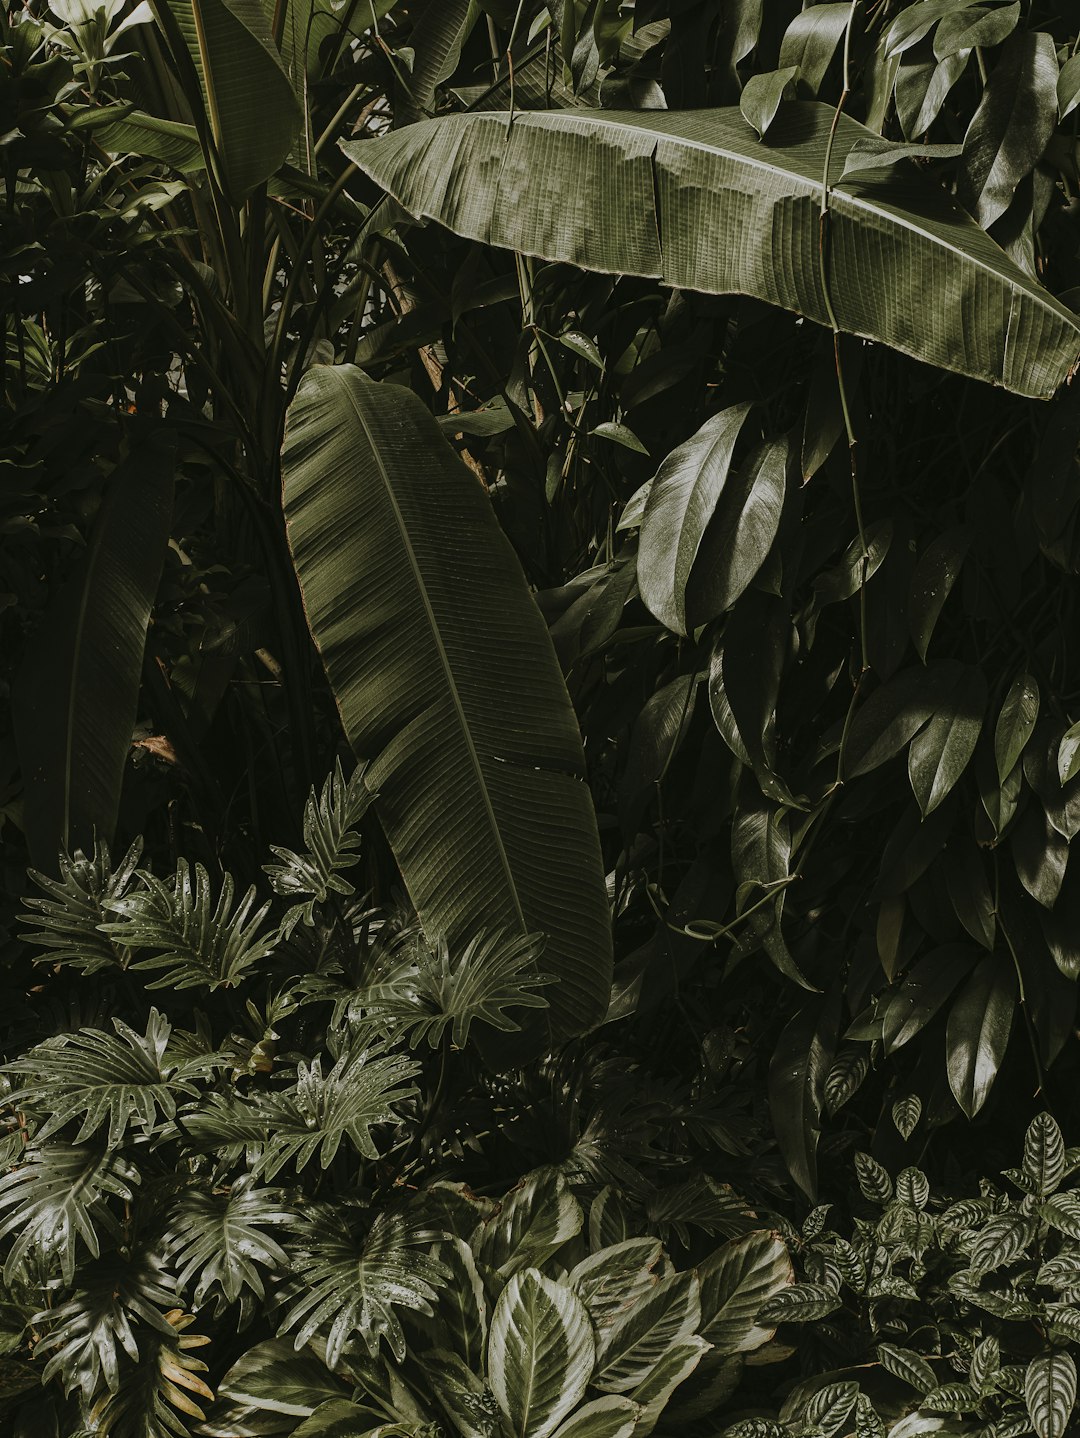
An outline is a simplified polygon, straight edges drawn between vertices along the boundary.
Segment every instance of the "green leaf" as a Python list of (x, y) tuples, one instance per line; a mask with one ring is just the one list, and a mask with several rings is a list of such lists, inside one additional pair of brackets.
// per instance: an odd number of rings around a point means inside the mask
[(1056, 1350), (1035, 1356), (1027, 1366), (1024, 1381), (1024, 1396), (1029, 1417), (1038, 1438), (1063, 1438), (1075, 1405), (1077, 1388), (1077, 1374), (1073, 1358), (1064, 1350)]
[(378, 794), (377, 809), (425, 929), (455, 945), (479, 933), (547, 934), (543, 968), (556, 977), (545, 1013), (553, 1039), (585, 1031), (603, 1016), (611, 993), (611, 938), (599, 843), (576, 722), (545, 625), (528, 592), (523, 573), (475, 478), (454, 455), (418, 398), (396, 386), (375, 384), (353, 367), (316, 366), (305, 375), (290, 411), (283, 457), (285, 508), (290, 542), (311, 629), (319, 646), (353, 751), (371, 761), (368, 783)]
[(690, 1336), (672, 1345), (654, 1366), (648, 1376), (631, 1392), (630, 1397), (637, 1406), (637, 1415), (633, 1430), (634, 1438), (648, 1438), (661, 1418), (676, 1389), (692, 1375), (709, 1349), (709, 1343), (702, 1337)]
[[(686, 589), (685, 608), (690, 625), (693, 629), (730, 610), (758, 574), (773, 545), (784, 504), (790, 448), (787, 438), (765, 442), (757, 448), (724, 487), (704, 536)], [(645, 542), (648, 520), (641, 539)]]
[(686, 591), (693, 565), (728, 478), (736, 441), (752, 407), (747, 402), (716, 413), (689, 439), (667, 455), (654, 478), (643, 514), (637, 570), (639, 588), (645, 605), (670, 631), (687, 634)]
[(1057, 1230), (1074, 1239), (1080, 1239), (1080, 1194), (1074, 1191), (1053, 1194), (1042, 1206), (1040, 1211), (1050, 1225)]
[(860, 142), (850, 151), (840, 178), (841, 182), (860, 175), (875, 178), (893, 178), (891, 173), (911, 160), (926, 161), (952, 159), (961, 153), (960, 145), (935, 145), (864, 140)]
[(826, 1317), (842, 1305), (840, 1297), (831, 1290), (817, 1284), (804, 1282), (785, 1288), (773, 1296), (762, 1306), (757, 1315), (758, 1324), (764, 1326), (775, 1326), (782, 1323), (801, 1322), (816, 1322)]
[(235, 1403), (268, 1413), (304, 1418), (310, 1416), (322, 1404), (345, 1396), (345, 1385), (309, 1351), (296, 1352), (291, 1343), (279, 1340), (263, 1342), (248, 1350), (226, 1373), (219, 1386), (219, 1395)]
[(195, 174), (205, 169), (206, 161), (194, 126), (156, 116), (119, 105), (95, 112), (94, 142), (104, 150), (115, 155), (139, 155), (156, 160), (186, 175)]
[(700, 1285), (696, 1273), (690, 1271), (671, 1275), (656, 1282), (650, 1291), (621, 1314), (598, 1335), (595, 1372), (591, 1383), (602, 1391), (624, 1394), (644, 1382), (669, 1349), (692, 1335), (701, 1321)]
[(460, 58), (461, 48), (477, 18), (476, 12), (470, 9), (470, 0), (429, 0), (416, 17), (410, 31), (409, 44), (414, 54), (413, 64), (407, 78), (398, 71), (402, 82), (395, 107), (395, 124), (409, 124), (432, 112), (435, 107), (437, 86), (452, 75)]
[(911, 1094), (898, 1101), (892, 1106), (891, 1113), (893, 1123), (897, 1130), (905, 1141), (909, 1140), (918, 1125), (922, 1112), (922, 1102), (918, 1095)]
[(833, 57), (851, 19), (851, 5), (844, 3), (820, 3), (805, 9), (791, 21), (784, 35), (781, 45), (779, 62), (781, 66), (798, 66), (800, 78), (816, 96), (820, 88)]
[(360, 836), (356, 828), (374, 797), (366, 785), (363, 766), (358, 766), (346, 783), (339, 760), (326, 780), (319, 796), (312, 790), (305, 806), (303, 828), (306, 851), (302, 856), (288, 849), (272, 845), (271, 850), (282, 862), (277, 865), (263, 865), (274, 892), (289, 899), (304, 901), (291, 912), (311, 927), (315, 922), (315, 906), (325, 902), (330, 892), (349, 897), (356, 891), (351, 883), (340, 876), (340, 872), (359, 863)]
[(1057, 760), (1057, 770), (1062, 787), (1080, 774), (1080, 720), (1067, 729), (1059, 742)]
[(1031, 736), (1039, 713), (1040, 695), (1038, 683), (1029, 673), (1021, 672), (1013, 681), (1006, 696), (996, 725), (994, 747), (999, 782), (1004, 785), (1007, 778), (1013, 771)]
[(1008, 1214), (990, 1220), (975, 1237), (969, 1252), (970, 1269), (980, 1275), (992, 1272), (1012, 1262), (1022, 1254), (1035, 1235), (1036, 1229), (1031, 1220), (1018, 1214)]
[(965, 527), (956, 527), (936, 537), (921, 555), (911, 579), (908, 610), (912, 640), (921, 659), (925, 662), (927, 649), (942, 609), (956, 581), (971, 543), (971, 532)]
[(908, 755), (908, 771), (911, 785), (923, 817), (936, 809), (962, 775), (972, 757), (982, 726), (986, 702), (986, 682), (981, 668), (974, 665), (959, 666), (949, 680), (943, 680), (943, 690), (929, 723), (912, 739)]
[(59, 859), (59, 880), (31, 870), (29, 876), (45, 898), (27, 897), (28, 922), (40, 926), (20, 934), (23, 941), (45, 950), (48, 962), (70, 965), (86, 974), (121, 965), (124, 954), (100, 930), (111, 916), (112, 904), (129, 890), (143, 846), (140, 840), (135, 842), (114, 871), (107, 845), (99, 841), (95, 845), (90, 858), (79, 852), (72, 858), (62, 853)]
[(1054, 1193), (1064, 1178), (1066, 1167), (1066, 1154), (1064, 1140), (1059, 1126), (1049, 1113), (1041, 1113), (1033, 1119), (1025, 1134), (1022, 1170), (1032, 1180), (1035, 1192), (1041, 1199)]
[(629, 1399), (612, 1395), (606, 1395), (583, 1405), (555, 1431), (553, 1438), (628, 1438), (637, 1431), (636, 1426), (639, 1410), (637, 1404)]
[(487, 1352), (488, 1383), (512, 1438), (548, 1438), (582, 1401), (593, 1370), (595, 1347), (588, 1312), (572, 1288), (546, 1278), (535, 1269), (527, 1269), (511, 1277), (499, 1298), (492, 1316)]
[(950, 846), (946, 852), (945, 871), (947, 889), (957, 916), (967, 933), (989, 952), (993, 949), (997, 930), (997, 918), (981, 851), (974, 843), (963, 844), (959, 840)]
[(24, 815), (28, 843), (38, 869), (55, 873), (58, 849), (91, 848), (95, 835), (110, 841), (116, 824), (122, 781), (136, 721), (146, 635), (171, 528), (175, 455), (173, 436), (164, 434), (136, 449), (111, 477), (86, 550), (51, 601), (13, 686), (13, 718), (24, 783)]
[(165, 1053), (172, 1027), (156, 1009), (151, 1009), (144, 1037), (119, 1019), (113, 1019), (114, 1035), (89, 1027), (48, 1039), (5, 1067), (5, 1073), (26, 1076), (26, 1081), (14, 1087), (8, 1101), (44, 1118), (35, 1136), (39, 1144), (70, 1123), (80, 1122), (73, 1142), (83, 1145), (107, 1124), (107, 1146), (115, 1148), (137, 1124), (148, 1138), (160, 1121), (174, 1118), (178, 1097), (197, 1095), (195, 1087), (173, 1076)]
[(899, 672), (878, 688), (855, 713), (848, 736), (846, 770), (848, 777), (855, 777), (868, 772), (891, 759), (903, 749), (934, 714), (940, 699), (941, 669), (908, 668)]
[(1004, 214), (1013, 200), (1018, 184), (1033, 170), (1043, 154), (1056, 125), (1058, 68), (1054, 40), (1046, 32), (1028, 31), (1015, 35), (1003, 48), (984, 89), (983, 96), (966, 132), (957, 189), (958, 198), (985, 229)]
[(744, 86), (740, 98), (740, 112), (761, 138), (765, 136), (784, 98), (794, 98), (794, 80), (799, 74), (799, 65), (791, 64), (780, 69), (751, 75)]
[(447, 435), (466, 434), (472, 436), (488, 437), (507, 432), (515, 427), (515, 419), (502, 395), (497, 395), (490, 402), (475, 410), (459, 410), (435, 417), (441, 431)]
[(811, 1000), (800, 1009), (786, 1025), (777, 1042), (769, 1067), (769, 1102), (773, 1125), (785, 1161), (792, 1176), (806, 1195), (813, 1199), (817, 1186), (817, 1148), (820, 1132), (824, 1085), (835, 1052), (839, 1023), (839, 1001), (835, 994), (820, 1000)]
[(938, 947), (916, 962), (888, 1002), (882, 1025), (882, 1037), (886, 1053), (894, 1052), (915, 1037), (935, 1015), (972, 967), (978, 953), (965, 944), (954, 944)]
[(937, 28), (934, 39), (934, 53), (939, 60), (956, 53), (979, 47), (986, 48), (998, 45), (1008, 38), (1016, 27), (1021, 9), (1019, 0), (989, 10), (982, 8), (961, 9), (943, 17)]
[(597, 1335), (601, 1337), (623, 1312), (651, 1291), (657, 1280), (656, 1270), (661, 1261), (663, 1251), (659, 1239), (644, 1237), (627, 1239), (603, 1248), (581, 1260), (569, 1273), (567, 1280), (576, 1290), (587, 1308)]
[[(591, 436), (604, 438), (625, 448), (647, 455), (649, 451), (634, 432), (627, 425), (612, 421), (605, 421), (592, 428), (589, 432)], [(626, 510), (619, 523), (621, 528), (626, 518)]]
[(816, 1430), (831, 1438), (845, 1428), (854, 1409), (860, 1392), (858, 1383), (851, 1381), (842, 1381), (823, 1385), (815, 1392), (806, 1407), (805, 1414), (807, 1422)]
[(920, 3), (906, 6), (900, 11), (888, 29), (886, 44), (887, 54), (894, 56), (902, 54), (922, 40), (940, 21), (966, 9), (975, 4), (977, 0), (920, 0)]
[(1058, 77), (1057, 90), (1059, 120), (1063, 121), (1080, 103), (1080, 53), (1074, 53), (1062, 66)]
[[(165, 35), (179, 32), (194, 64), (203, 90), (201, 97), (225, 188), (235, 203), (240, 201), (275, 172), (288, 155), (302, 120), (294, 91), (272, 38), (264, 7), (256, 0), (152, 0)], [(174, 32), (164, 19), (170, 13), (176, 28)]]
[(893, 1185), (891, 1177), (885, 1168), (869, 1154), (861, 1152), (855, 1154), (855, 1168), (858, 1185), (863, 1197), (869, 1201), (881, 1205), (887, 1203), (893, 1195)]
[[(346, 155), (412, 214), (430, 218), (466, 237), (603, 272), (657, 277), (670, 286), (714, 293), (746, 293), (828, 324), (818, 239), (824, 158), (834, 120), (834, 107), (797, 101), (777, 114), (765, 146), (736, 110), (651, 112), (583, 111), (517, 114), (458, 114), (343, 145)], [(1062, 383), (1080, 353), (1078, 320), (1019, 269), (933, 182), (914, 177), (912, 207), (902, 208), (893, 189), (835, 188), (830, 201), (830, 296), (840, 329), (882, 342), (941, 367), (995, 382), (1021, 393), (1048, 397)], [(841, 114), (831, 150), (837, 176), (855, 142), (873, 133)], [(870, 244), (875, 252), (875, 284), (858, 280)], [(746, 246), (745, 235), (775, 236), (777, 244)]]
[(952, 1092), (966, 1115), (971, 1119), (982, 1108), (1002, 1062), (1011, 1030), (1015, 1004), (1015, 974), (1010, 957), (1003, 955), (989, 955), (982, 959), (953, 1004), (948, 1020), (946, 1037), (948, 1078)]
[(774, 1330), (757, 1322), (762, 1304), (794, 1283), (794, 1271), (786, 1246), (773, 1232), (752, 1232), (732, 1239), (697, 1266), (701, 1287), (701, 1334), (720, 1356), (755, 1351), (769, 1340)]
[(527, 1176), (503, 1201), (494, 1215), (480, 1226), (470, 1241), (476, 1259), (506, 1278), (521, 1269), (540, 1265), (581, 1230), (585, 1217), (563, 1176), (555, 1168), (543, 1168)]
[(200, 1307), (216, 1289), (228, 1304), (237, 1302), (246, 1291), (260, 1300), (266, 1296), (265, 1274), (289, 1270), (288, 1255), (266, 1229), (293, 1224), (295, 1215), (284, 1204), (280, 1190), (256, 1187), (246, 1174), (224, 1192), (193, 1189), (184, 1194), (174, 1209), (161, 1244), (171, 1264), (178, 1270), (177, 1283), (182, 1290), (195, 1279), (194, 1304)]
[(906, 1383), (920, 1393), (927, 1393), (937, 1386), (937, 1381), (933, 1371), (928, 1362), (920, 1355), (911, 1350), (886, 1343), (878, 1344), (877, 1352), (879, 1360), (886, 1371)]

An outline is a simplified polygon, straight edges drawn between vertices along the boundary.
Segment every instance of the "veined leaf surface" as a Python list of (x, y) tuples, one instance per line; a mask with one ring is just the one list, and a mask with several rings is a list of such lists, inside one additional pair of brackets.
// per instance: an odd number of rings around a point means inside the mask
[[(829, 319), (820, 235), (820, 201), (833, 107), (805, 101), (780, 108), (764, 145), (737, 109), (660, 112), (596, 111), (456, 114), (417, 124), (374, 139), (343, 143), (346, 155), (414, 215), (431, 218), (465, 237), (602, 272), (654, 277), (680, 289), (751, 295), (825, 324)], [(827, 292), (841, 330), (882, 342), (927, 362), (1031, 396), (1050, 397), (1080, 358), (1080, 320), (1021, 270), (944, 191), (918, 175), (851, 179), (831, 190)], [(873, 132), (841, 115), (830, 161), (838, 177), (852, 148)]]
[(284, 499), (289, 538), (311, 629), (322, 655), (350, 743), (359, 757), (371, 761), (369, 782), (386, 832), (424, 926), (455, 944), (482, 931), (547, 935), (541, 963), (559, 981), (548, 987), (550, 1032), (560, 1038), (584, 1031), (604, 1015), (611, 983), (611, 941), (599, 843), (577, 725), (549, 637), (513, 550), (497, 524), (483, 491), (449, 446), (420, 400), (405, 389), (368, 380), (357, 368), (316, 366), (307, 373), (290, 410), (284, 454)]

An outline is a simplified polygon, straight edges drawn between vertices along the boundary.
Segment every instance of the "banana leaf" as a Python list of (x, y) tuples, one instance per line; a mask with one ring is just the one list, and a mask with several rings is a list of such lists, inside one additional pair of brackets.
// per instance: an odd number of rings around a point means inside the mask
[(359, 759), (370, 761), (369, 779), (381, 820), (423, 925), (457, 944), (482, 932), (547, 935), (539, 967), (558, 981), (547, 986), (549, 1037), (556, 1040), (584, 1031), (603, 1017), (611, 988), (611, 938), (599, 842), (576, 721), (543, 619), (482, 487), (456, 456), (420, 399), (402, 387), (370, 381), (354, 366), (315, 366), (305, 376), (290, 408), (283, 457), (285, 513), (289, 539), (310, 629), (322, 656), (348, 739)]
[[(736, 109), (671, 112), (578, 111), (456, 114), (422, 122), (382, 137), (342, 143), (344, 153), (414, 216), (432, 219), (468, 238), (596, 271), (652, 277), (675, 287), (719, 294), (747, 294), (828, 325), (830, 297), (840, 330), (880, 342), (934, 365), (1033, 397), (1050, 398), (1080, 360), (1080, 319), (1020, 269), (944, 190), (920, 172), (860, 172), (831, 188), (828, 244), (823, 246), (820, 211), (827, 142), (835, 112), (816, 101), (782, 105), (763, 143)], [(835, 182), (856, 142), (883, 143), (861, 124), (841, 115), (829, 168)]]

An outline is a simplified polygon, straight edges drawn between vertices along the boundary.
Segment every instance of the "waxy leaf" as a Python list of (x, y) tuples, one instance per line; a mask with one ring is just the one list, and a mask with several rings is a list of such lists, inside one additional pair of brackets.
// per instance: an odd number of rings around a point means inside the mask
[(980, 961), (976, 970), (958, 996), (949, 1014), (946, 1037), (948, 1078), (954, 1096), (966, 1115), (973, 1118), (984, 1104), (1003, 1060), (1011, 1030), (1015, 1006), (1016, 978), (1011, 959), (1005, 955), (988, 955)]
[(912, 789), (924, 817), (938, 807), (962, 775), (972, 757), (981, 730), (986, 701), (986, 683), (981, 669), (976, 666), (960, 666), (945, 684), (944, 692), (930, 721), (912, 740), (908, 756), (908, 771)]
[(1037, 1197), (1044, 1198), (1054, 1193), (1064, 1178), (1066, 1169), (1066, 1153), (1064, 1140), (1058, 1124), (1050, 1114), (1044, 1113), (1036, 1116), (1029, 1126), (1025, 1135), (1022, 1168), (1023, 1173), (1031, 1180)]
[(792, 20), (785, 32), (781, 45), (779, 62), (782, 67), (792, 66), (798, 68), (801, 81), (816, 95), (820, 88), (833, 57), (851, 20), (851, 4), (839, 3), (819, 3), (806, 8)]
[(509, 1278), (492, 1315), (487, 1350), (488, 1383), (510, 1434), (517, 1438), (549, 1438), (582, 1400), (593, 1370), (595, 1346), (589, 1314), (573, 1289), (547, 1278), (535, 1269), (527, 1269)]
[(734, 1238), (717, 1250), (698, 1267), (701, 1289), (701, 1334), (722, 1355), (749, 1352), (761, 1347), (772, 1335), (773, 1329), (756, 1323), (762, 1303), (794, 1283), (794, 1272), (786, 1247), (776, 1234), (769, 1232), (754, 1232)]
[(959, 574), (971, 542), (970, 531), (964, 526), (947, 531), (934, 539), (920, 557), (911, 580), (909, 603), (909, 618), (912, 640), (921, 659), (925, 662), (927, 649), (942, 608)]
[(1001, 51), (967, 131), (958, 181), (958, 196), (983, 227), (988, 227), (1009, 208), (1019, 184), (1040, 161), (1056, 125), (1058, 66), (1053, 38), (1045, 32), (1029, 31), (1014, 36)]
[(740, 96), (740, 112), (760, 137), (764, 138), (784, 98), (793, 98), (794, 80), (799, 73), (799, 65), (793, 64), (770, 72), (751, 75), (747, 81)]
[(679, 634), (687, 634), (686, 587), (703, 538), (729, 476), (735, 443), (752, 406), (741, 404), (719, 412), (665, 459), (652, 483), (642, 521), (638, 566), (638, 582), (643, 602), (664, 626)]
[(1006, 696), (995, 729), (994, 749), (999, 782), (1003, 784), (1014, 769), (1034, 729), (1040, 706), (1039, 684), (1030, 674), (1023, 672), (1014, 679)]
[(1063, 1438), (1075, 1405), (1077, 1389), (1077, 1374), (1073, 1357), (1062, 1349), (1036, 1355), (1027, 1366), (1024, 1382), (1024, 1395), (1028, 1413), (1037, 1438)]

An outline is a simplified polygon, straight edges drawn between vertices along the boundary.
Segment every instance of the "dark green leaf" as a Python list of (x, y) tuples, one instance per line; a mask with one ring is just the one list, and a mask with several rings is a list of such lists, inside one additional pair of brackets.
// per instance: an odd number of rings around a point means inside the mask
[(927, 649), (943, 606), (956, 581), (971, 543), (970, 531), (965, 527), (956, 527), (937, 537), (923, 552), (912, 576), (909, 601), (909, 620), (913, 642), (921, 659), (925, 662)]
[(986, 683), (981, 669), (976, 666), (962, 666), (942, 682), (942, 692), (930, 722), (912, 739), (908, 756), (908, 772), (913, 791), (924, 817), (938, 807), (964, 772), (973, 754), (981, 730), (986, 701)]
[(783, 99), (793, 97), (794, 87), (792, 83), (799, 73), (798, 65), (788, 65), (772, 72), (751, 75), (743, 88), (740, 98), (740, 111), (748, 123), (753, 127), (760, 137), (764, 138)]
[(1077, 1388), (1077, 1375), (1074, 1361), (1068, 1353), (1061, 1349), (1037, 1355), (1031, 1360), (1026, 1370), (1024, 1382), (1024, 1395), (1029, 1418), (1038, 1438), (1063, 1438), (1075, 1405)]
[(994, 9), (966, 8), (944, 16), (937, 27), (934, 39), (934, 52), (939, 60), (957, 52), (980, 47), (986, 48), (1000, 44), (1012, 34), (1020, 17), (1020, 4), (1018, 0), (1011, 4), (1006, 4)]
[(820, 3), (805, 9), (791, 21), (782, 39), (779, 62), (781, 66), (798, 67), (800, 78), (815, 96), (819, 91), (827, 70), (851, 18), (851, 5), (844, 3)]
[(1040, 708), (1040, 696), (1038, 683), (1029, 673), (1021, 672), (1013, 681), (1004, 701), (995, 729), (995, 755), (999, 782), (1004, 785), (1007, 777), (1013, 772), (1033, 732)]
[(1016, 980), (1011, 958), (1004, 955), (989, 955), (982, 959), (954, 1003), (949, 1015), (946, 1038), (948, 1079), (953, 1093), (966, 1115), (972, 1118), (982, 1108), (999, 1070), (1008, 1043), (1014, 1013)]

